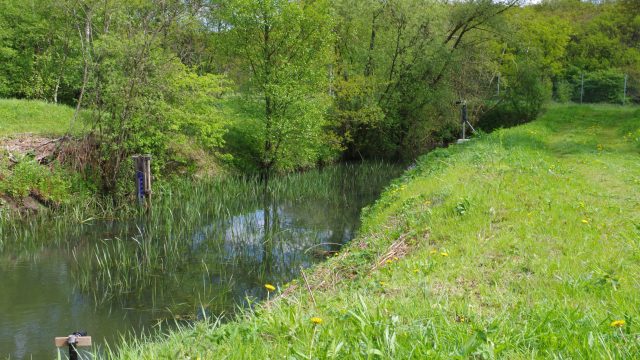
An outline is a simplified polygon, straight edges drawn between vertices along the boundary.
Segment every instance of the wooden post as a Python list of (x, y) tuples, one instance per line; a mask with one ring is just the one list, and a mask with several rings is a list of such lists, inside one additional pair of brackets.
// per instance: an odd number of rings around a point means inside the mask
[(66, 337), (55, 337), (54, 342), (56, 347), (69, 346), (69, 360), (78, 360), (78, 356), (77, 347), (87, 347), (92, 345), (92, 341), (91, 336), (86, 336), (86, 333), (76, 332)]
[(136, 191), (138, 201), (141, 206), (144, 203), (148, 211), (151, 207), (151, 197), (152, 191), (151, 187), (152, 179), (150, 163), (151, 159), (151, 155), (135, 155), (133, 157), (135, 169)]

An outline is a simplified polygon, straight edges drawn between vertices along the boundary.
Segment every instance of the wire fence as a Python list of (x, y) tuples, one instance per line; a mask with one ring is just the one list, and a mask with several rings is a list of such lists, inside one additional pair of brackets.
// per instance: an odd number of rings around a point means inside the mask
[(607, 103), (627, 105), (634, 104), (640, 104), (640, 74), (632, 74), (614, 70), (604, 70), (600, 71), (576, 73), (554, 83), (553, 90), (554, 101), (562, 102), (591, 103)]

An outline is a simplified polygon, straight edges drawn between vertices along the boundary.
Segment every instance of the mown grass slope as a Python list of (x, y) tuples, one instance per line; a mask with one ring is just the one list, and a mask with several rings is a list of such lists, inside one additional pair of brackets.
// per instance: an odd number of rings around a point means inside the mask
[[(609, 106), (553, 106), (536, 122), (510, 129), (500, 130), (462, 145), (434, 151), (420, 159), (415, 167), (394, 183), (365, 215), (361, 235), (338, 255), (307, 274), (309, 289), (303, 281), (288, 288), (280, 284), (271, 298), (282, 292), (280, 299), (246, 312), (237, 321), (224, 324), (202, 322), (152, 343), (129, 343), (116, 357), (131, 359), (211, 359), (412, 358), (416, 359), (485, 358), (640, 358), (640, 109)], [(311, 321), (314, 316), (322, 320), (319, 325)]]
[(0, 99), (0, 137), (17, 134), (29, 133), (38, 135), (49, 136), (56, 136), (64, 134), (69, 130), (71, 124), (71, 133), (76, 134), (82, 131), (82, 120), (72, 121), (74, 112), (73, 108), (63, 105), (58, 105), (41, 101), (31, 100)]

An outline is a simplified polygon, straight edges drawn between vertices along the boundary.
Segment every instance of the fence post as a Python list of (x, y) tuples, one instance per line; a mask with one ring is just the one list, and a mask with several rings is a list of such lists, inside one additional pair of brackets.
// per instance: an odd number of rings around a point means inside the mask
[(627, 84), (628, 78), (628, 74), (625, 74), (624, 79), (624, 85), (623, 96), (622, 105), (625, 105), (626, 103)]
[(580, 99), (580, 103), (583, 104), (584, 88), (584, 73), (582, 73), (581, 76), (581, 84)]

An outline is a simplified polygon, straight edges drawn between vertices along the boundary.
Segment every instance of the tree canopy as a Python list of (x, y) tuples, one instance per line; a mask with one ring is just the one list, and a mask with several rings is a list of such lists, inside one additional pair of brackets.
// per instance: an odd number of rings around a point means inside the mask
[[(197, 146), (244, 171), (255, 171), (267, 175), (275, 171), (288, 171), (342, 159), (388, 158), (406, 160), (456, 138), (460, 130), (457, 100), (467, 100), (472, 120), (487, 129), (534, 119), (545, 101), (620, 101), (623, 78), (640, 79), (640, 11), (637, 0), (598, 1), (546, 0), (531, 6), (517, 0), (420, 1), (416, 0), (295, 0), (55, 0), (30, 1), (0, 0), (0, 97), (34, 99), (64, 103), (91, 114), (90, 133), (97, 149), (103, 188), (114, 189), (129, 155), (140, 151), (156, 154), (160, 169), (175, 161), (186, 147)], [(638, 85), (629, 80), (628, 98), (638, 102)], [(576, 90), (580, 80), (588, 95)]]

